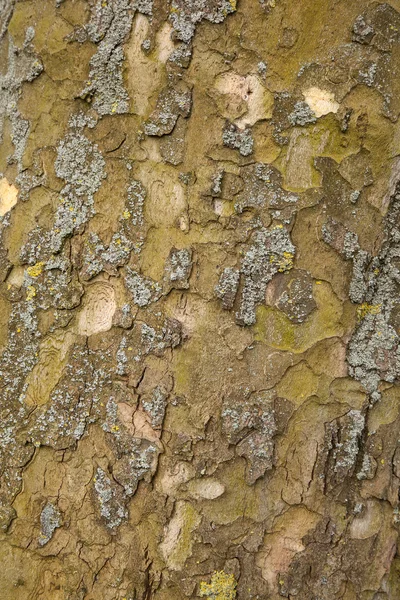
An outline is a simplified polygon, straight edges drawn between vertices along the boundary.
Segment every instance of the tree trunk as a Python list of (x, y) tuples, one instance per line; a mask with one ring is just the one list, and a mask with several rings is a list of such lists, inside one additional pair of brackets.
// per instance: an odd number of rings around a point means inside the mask
[(399, 512), (400, 456), (400, 0), (387, 3), (351, 0), (0, 0), (0, 505), (1, 549), (0, 596), (6, 600), (175, 600), (203, 597), (219, 600), (396, 600), (400, 599)]

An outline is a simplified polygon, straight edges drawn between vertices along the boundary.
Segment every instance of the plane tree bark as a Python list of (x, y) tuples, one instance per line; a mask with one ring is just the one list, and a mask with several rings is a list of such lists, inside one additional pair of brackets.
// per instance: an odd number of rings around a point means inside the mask
[(400, 2), (239, 0), (0, 0), (0, 457), (1, 597), (10, 600), (181, 600), (205, 596), (217, 600), (394, 600), (400, 597), (399, 521), (400, 443), (400, 219)]

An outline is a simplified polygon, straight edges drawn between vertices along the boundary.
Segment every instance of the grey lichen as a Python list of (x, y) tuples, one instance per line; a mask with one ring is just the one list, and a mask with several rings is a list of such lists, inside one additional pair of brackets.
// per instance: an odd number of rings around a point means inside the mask
[(192, 47), (190, 43), (183, 42), (177, 45), (170, 55), (167, 62), (181, 68), (186, 68), (189, 66), (192, 55)]
[(326, 455), (327, 464), (324, 470), (325, 485), (327, 489), (333, 489), (337, 486), (343, 484), (346, 479), (354, 475), (361, 447), (362, 438), (365, 427), (365, 414), (360, 410), (352, 409), (337, 419), (325, 424), (325, 433)]
[(86, 28), (89, 37), (94, 43), (98, 43), (97, 51), (90, 61), (90, 67), (89, 79), (81, 93), (81, 97), (87, 99), (93, 99), (93, 106), (100, 115), (126, 113), (129, 109), (129, 96), (124, 86), (123, 73), (124, 52), (122, 46), (131, 29), (134, 12), (131, 5), (130, 0), (112, 0), (105, 2), (98, 0), (92, 8), (91, 18)]
[(96, 472), (94, 480), (94, 487), (100, 509), (101, 516), (105, 519), (107, 527), (113, 530), (119, 527), (123, 521), (127, 519), (128, 515), (124, 500), (123, 491), (118, 484), (107, 476), (104, 470), (99, 467)]
[(116, 353), (116, 360), (117, 364), (116, 369), (116, 373), (119, 375), (126, 375), (127, 371), (127, 366), (128, 360), (126, 352), (127, 340), (125, 336), (121, 340), (118, 349)]
[(399, 304), (398, 295), (399, 270), (397, 264), (400, 253), (400, 232), (399, 227), (400, 197), (398, 186), (391, 200), (390, 206), (385, 222), (385, 239), (377, 256), (373, 257), (360, 247), (357, 235), (350, 231), (342, 224), (332, 219), (328, 220), (322, 228), (323, 239), (346, 259), (351, 259), (353, 263), (353, 273), (349, 288), (349, 296), (352, 302), (359, 304), (358, 311), (359, 321), (348, 346), (347, 359), (349, 366), (349, 374), (363, 384), (372, 402), (379, 400), (381, 395), (379, 388), (382, 381), (393, 383), (400, 379), (400, 340), (394, 317)]
[(142, 406), (145, 411), (149, 416), (151, 424), (154, 429), (161, 429), (164, 420), (167, 402), (168, 395), (166, 391), (159, 386), (158, 386), (152, 391), (151, 395), (142, 399)]
[(58, 146), (55, 164), (55, 171), (57, 176), (65, 181), (65, 185), (60, 194), (60, 203), (57, 209), (54, 227), (51, 233), (50, 247), (53, 252), (59, 252), (65, 238), (78, 231), (94, 214), (94, 195), (99, 189), (103, 180), (106, 176), (105, 167), (105, 162), (97, 146), (92, 144), (87, 137), (80, 133), (68, 133)]
[(41, 513), (40, 517), (41, 531), (39, 536), (38, 545), (43, 546), (49, 542), (53, 536), (55, 530), (61, 526), (61, 514), (58, 508), (52, 502), (48, 502), (44, 507)]
[(267, 72), (268, 68), (267, 64), (263, 61), (260, 61), (257, 66), (257, 70), (260, 76), (264, 78), (266, 77)]
[(363, 15), (359, 15), (356, 19), (353, 25), (353, 40), (363, 44), (368, 44), (372, 39), (375, 33), (374, 28), (370, 24), (366, 22)]
[(373, 87), (376, 82), (376, 78), (378, 67), (377, 63), (371, 63), (367, 65), (366, 64), (364, 69), (360, 69), (358, 74), (359, 82), (363, 83), (369, 87)]
[(125, 435), (125, 437), (115, 438), (117, 453), (120, 457), (117, 461), (113, 468), (113, 477), (123, 489), (123, 496), (125, 503), (136, 491), (141, 480), (150, 481), (157, 467), (158, 457), (160, 453), (160, 449), (155, 442), (142, 438), (137, 438)]
[(153, 353), (160, 355), (168, 348), (175, 348), (180, 344), (183, 338), (182, 324), (176, 319), (167, 318), (160, 329), (156, 329), (146, 324), (141, 325), (141, 341), (144, 347), (144, 351), (146, 354)]
[(256, 164), (243, 167), (240, 172), (241, 178), (243, 181), (243, 189), (235, 196), (235, 211), (240, 214), (247, 208), (254, 208), (259, 209), (266, 208), (283, 210), (295, 206), (299, 199), (298, 195), (284, 189), (280, 172), (273, 166), (263, 163), (254, 163)]
[(266, 286), (276, 273), (288, 271), (292, 268), (295, 250), (287, 230), (280, 225), (271, 229), (262, 228), (254, 233), (252, 243), (244, 256), (240, 270), (243, 280), (243, 285), (239, 310), (236, 314), (236, 318), (239, 324), (246, 325), (255, 324), (256, 316), (255, 310), (257, 305), (265, 301)]
[(224, 309), (228, 310), (232, 308), (234, 304), (236, 297), (239, 285), (240, 278), (240, 274), (239, 270), (231, 267), (226, 267), (223, 271), (219, 279), (219, 281), (215, 289), (216, 296), (222, 301), (222, 305)]
[(366, 314), (358, 326), (349, 343), (347, 359), (349, 364), (349, 374), (362, 383), (369, 394), (373, 402), (379, 400), (381, 395), (379, 387), (381, 381), (393, 383), (400, 378), (400, 341), (397, 332), (388, 322), (389, 311), (385, 308), (378, 314)]
[(240, 154), (243, 156), (249, 156), (253, 151), (254, 145), (254, 141), (251, 128), (248, 126), (243, 129), (239, 128), (236, 124), (227, 121), (223, 130), (222, 139), (224, 145), (230, 148), (239, 150)]
[(7, 68), (6, 72), (0, 74), (0, 143), (3, 139), (3, 131), (7, 117), (11, 125), (11, 138), (14, 148), (14, 154), (7, 159), (9, 163), (15, 162), (19, 173), (23, 171), (22, 159), (27, 142), (30, 130), (30, 125), (28, 121), (23, 118), (18, 108), (18, 103), (21, 87), (24, 82), (31, 82), (39, 76), (43, 70), (43, 65), (39, 57), (34, 53), (30, 43), (34, 35), (34, 28), (28, 27), (26, 33), (26, 42), (21, 50), (14, 45), (13, 39), (9, 35), (7, 63)]
[(337, 472), (342, 469), (347, 471), (354, 467), (359, 450), (361, 436), (364, 429), (365, 422), (365, 418), (361, 411), (353, 409), (346, 416), (346, 422), (342, 430), (340, 438), (342, 439), (337, 445), (334, 452), (335, 462), (334, 470)]
[(341, 223), (331, 218), (329, 218), (323, 225), (321, 230), (323, 239), (326, 243), (330, 245), (347, 259), (354, 258), (360, 249), (358, 241), (358, 237), (355, 233), (350, 231)]
[(361, 192), (360, 190), (356, 190), (352, 192), (350, 196), (350, 201), (354, 204), (357, 202), (361, 194)]
[(292, 126), (305, 126), (309, 124), (315, 123), (317, 119), (315, 114), (307, 103), (303, 101), (300, 101), (295, 104), (293, 112), (288, 117), (289, 121)]
[(166, 284), (168, 290), (173, 289), (189, 289), (189, 279), (192, 268), (192, 250), (189, 248), (180, 249), (172, 248), (165, 265), (164, 274), (165, 286)]
[(142, 308), (153, 302), (155, 302), (161, 297), (162, 289), (159, 283), (156, 282), (150, 278), (141, 276), (141, 275), (132, 269), (128, 269), (125, 280), (128, 288), (132, 295), (134, 304)]
[(153, 0), (134, 0), (133, 5), (139, 12), (148, 16), (152, 16), (153, 12)]
[(7, 30), (8, 24), (12, 16), (15, 4), (15, 0), (0, 0), (0, 40), (2, 39)]
[(186, 118), (190, 113), (192, 100), (191, 95), (191, 91), (181, 82), (179, 86), (168, 85), (159, 95), (155, 109), (147, 120), (144, 125), (144, 132), (149, 136), (162, 136), (171, 133), (174, 128), (179, 116)]
[(237, 454), (246, 458), (248, 462), (247, 477), (247, 483), (251, 485), (268, 470), (272, 468), (274, 457), (274, 437), (277, 432), (277, 427), (273, 402), (261, 395), (246, 399), (239, 404), (232, 406), (232, 401), (224, 406), (221, 414), (223, 431), (231, 444), (235, 445)]
[(171, 6), (169, 18), (175, 31), (177, 39), (187, 42), (191, 40), (195, 32), (196, 25), (204, 19), (214, 23), (220, 23), (230, 14), (236, 11), (236, 0), (173, 0)]

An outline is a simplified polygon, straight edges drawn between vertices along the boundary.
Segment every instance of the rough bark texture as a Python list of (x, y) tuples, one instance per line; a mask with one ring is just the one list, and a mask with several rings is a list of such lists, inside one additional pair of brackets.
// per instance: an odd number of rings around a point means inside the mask
[(0, 0), (0, 473), (0, 597), (5, 600), (175, 600), (202, 597), (218, 600), (398, 600), (400, 596), (399, 505), (400, 453), (400, 0), (388, 3), (352, 0), (155, 0)]

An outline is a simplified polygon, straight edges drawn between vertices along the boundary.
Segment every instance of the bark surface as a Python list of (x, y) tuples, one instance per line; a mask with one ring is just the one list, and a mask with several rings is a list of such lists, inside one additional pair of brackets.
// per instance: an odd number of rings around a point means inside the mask
[(400, 1), (311, 0), (0, 0), (0, 589), (3, 600), (180, 600), (203, 597), (218, 600), (399, 600), (400, 596), (400, 119)]

